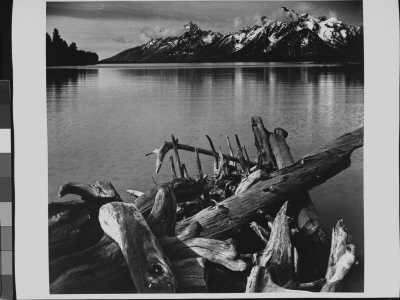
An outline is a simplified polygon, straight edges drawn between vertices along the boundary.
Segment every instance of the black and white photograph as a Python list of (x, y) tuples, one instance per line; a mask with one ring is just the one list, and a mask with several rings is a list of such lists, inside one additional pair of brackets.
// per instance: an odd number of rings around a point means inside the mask
[(46, 2), (46, 105), (47, 111), (49, 286), (50, 294), (203, 293), (269, 293), (292, 292), (304, 297), (311, 292), (364, 292), (364, 196), (363, 192), (364, 98), (364, 38), (362, 1), (128, 1), (124, 2)]

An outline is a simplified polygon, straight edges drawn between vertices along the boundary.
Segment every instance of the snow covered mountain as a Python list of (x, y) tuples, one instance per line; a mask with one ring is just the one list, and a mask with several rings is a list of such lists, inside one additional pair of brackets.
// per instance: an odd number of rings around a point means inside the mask
[(190, 22), (184, 26), (185, 31), (181, 36), (153, 39), (143, 45), (128, 49), (112, 57), (100, 61), (100, 63), (128, 63), (151, 62), (198, 62), (263, 61), (363, 61), (363, 27), (356, 27), (345, 24), (336, 18), (314, 17), (307, 13), (299, 14), (283, 6), (282, 8), (291, 18), (292, 22), (282, 22), (265, 17), (261, 18), (262, 26), (256, 25), (242, 29), (236, 32), (224, 34), (210, 31), (203, 31), (195, 24)]

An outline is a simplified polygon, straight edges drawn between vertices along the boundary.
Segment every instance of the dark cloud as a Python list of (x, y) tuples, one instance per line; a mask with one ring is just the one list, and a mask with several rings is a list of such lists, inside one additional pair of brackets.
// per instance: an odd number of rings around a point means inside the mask
[(277, 15), (284, 17), (280, 7), (285, 6), (299, 13), (309, 12), (313, 15), (328, 15), (329, 10), (336, 12), (341, 19), (343, 21), (353, 25), (358, 25), (362, 23), (362, 1), (294, 1), (185, 1), (128, 1), (124, 2), (47, 2), (47, 14), (53, 16), (65, 16), (89, 19), (137, 20), (159, 19), (169, 20), (202, 22), (211, 24), (224, 22), (232, 27), (232, 18), (239, 18), (243, 20), (248, 16), (257, 14), (262, 16), (273, 17)]

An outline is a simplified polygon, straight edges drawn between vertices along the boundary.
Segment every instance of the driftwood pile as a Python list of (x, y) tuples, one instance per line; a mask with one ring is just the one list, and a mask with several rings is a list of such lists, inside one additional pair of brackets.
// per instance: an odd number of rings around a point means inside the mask
[[(69, 194), (79, 195), (81, 200), (49, 203), (49, 235), (50, 293), (104, 293), (247, 292), (331, 292), (340, 291), (346, 274), (355, 262), (355, 248), (341, 219), (335, 226), (330, 243), (307, 191), (320, 184), (350, 166), (350, 154), (363, 145), (363, 128), (351, 132), (317, 149), (295, 162), (286, 143), (287, 132), (279, 127), (270, 133), (264, 126), (260, 117), (252, 117), (252, 124), (258, 156), (254, 161), (249, 159), (246, 149), (235, 135), (237, 150), (235, 155), (228, 137), (229, 155), (216, 150), (208, 135), (211, 151), (181, 144), (174, 138), (149, 154), (157, 154), (156, 173), (160, 170), (163, 161), (169, 150), (174, 150), (175, 160), (170, 156), (172, 178), (170, 182), (157, 186), (144, 194), (131, 189), (127, 192), (139, 197), (132, 203), (125, 203), (110, 182), (97, 182), (93, 185), (74, 183), (67, 183), (60, 187), (59, 197)], [(194, 151), (198, 169), (198, 178), (189, 178), (185, 165), (179, 159), (179, 150)], [(203, 173), (199, 154), (214, 156), (214, 174), (209, 177)]]

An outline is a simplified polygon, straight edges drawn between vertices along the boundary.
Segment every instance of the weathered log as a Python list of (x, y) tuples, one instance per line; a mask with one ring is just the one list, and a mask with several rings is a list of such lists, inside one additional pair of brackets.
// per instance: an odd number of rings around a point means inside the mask
[(99, 212), (99, 221), (104, 231), (117, 242), (121, 249), (130, 271), (133, 282), (139, 293), (172, 293), (177, 291), (177, 282), (173, 273), (169, 260), (163, 251), (157, 240), (148, 226), (145, 220), (138, 210), (132, 205), (124, 203), (113, 202), (102, 206)]
[(242, 193), (247, 190), (253, 185), (257, 182), (261, 180), (266, 179), (268, 176), (267, 172), (264, 170), (263, 170), (260, 169), (255, 171), (242, 180), (242, 181), (238, 186), (235, 192), (235, 195)]
[(192, 223), (181, 231), (176, 237), (182, 241), (199, 236), (202, 229), (203, 229), (200, 224), (199, 222), (194, 222)]
[(114, 188), (111, 183), (98, 181), (93, 185), (68, 182), (60, 187), (59, 196), (62, 197), (67, 194), (75, 194), (81, 196), (81, 200), (62, 202), (53, 202), (48, 205), (49, 258), (52, 259), (87, 248), (96, 243), (101, 239), (103, 232), (98, 221), (98, 212), (100, 207), (104, 204), (115, 201), (122, 201), (119, 195)]
[(158, 237), (159, 241), (167, 256), (172, 260), (180, 258), (194, 258), (200, 256), (210, 261), (224, 266), (233, 271), (244, 271), (248, 266), (246, 262), (239, 258), (239, 255), (235, 246), (228, 242), (213, 239), (195, 238), (187, 239), (183, 241), (176, 237), (160, 236), (162, 237)]
[[(156, 166), (156, 173), (158, 173), (162, 165), (162, 162), (165, 156), (168, 152), (169, 150), (173, 149), (173, 147), (172, 142), (168, 142), (164, 141), (160, 148), (158, 148), (149, 153), (145, 155), (148, 156), (152, 154), (156, 154), (157, 155)], [(177, 149), (193, 152), (195, 152), (195, 147), (187, 145), (177, 143)], [(199, 153), (206, 155), (215, 157), (213, 151), (197, 147)], [(230, 161), (234, 161), (235, 162), (240, 163), (239, 159), (235, 157), (233, 157), (229, 155), (224, 154), (224, 158)], [(247, 162), (250, 166), (254, 166), (256, 164), (253, 162), (249, 161)]]
[(219, 203), (218, 207), (208, 207), (192, 217), (181, 221), (177, 224), (176, 231), (180, 231), (194, 221), (198, 221), (204, 229), (200, 234), (203, 237), (219, 239), (226, 239), (233, 235), (243, 224), (249, 224), (256, 215), (259, 209), (264, 209), (267, 214), (281, 206), (288, 197), (299, 192), (307, 191), (320, 184), (350, 166), (350, 156), (353, 151), (363, 145), (363, 128), (353, 131), (351, 141), (346, 138), (345, 144), (341, 138), (336, 140), (332, 147), (324, 151), (304, 158), (292, 165), (274, 172), (270, 174), (271, 178), (266, 180), (257, 182), (248, 190), (243, 193), (232, 196)]
[[(272, 292), (276, 290), (276, 285), (282, 287), (287, 286), (289, 282), (295, 280), (294, 255), (294, 250), (291, 242), (288, 218), (286, 215), (287, 205), (286, 201), (277, 214), (273, 224), (269, 241), (258, 262), (256, 261), (248, 281), (246, 292)], [(270, 274), (272, 278), (268, 278)]]
[[(319, 216), (315, 209), (310, 197), (306, 191), (302, 193), (297, 193), (289, 202), (290, 210), (296, 221), (299, 232), (297, 236), (297, 242), (295, 243), (301, 257), (300, 263), (301, 275), (300, 280), (304, 282), (314, 281), (322, 277), (325, 271), (325, 266), (328, 259), (329, 251), (328, 238), (319, 220)], [(273, 134), (269, 135), (271, 148), (277, 163), (279, 169), (292, 165), (295, 162), (286, 141), (288, 134), (283, 128), (276, 128)]]
[(88, 201), (96, 201), (100, 199), (110, 201), (122, 201), (119, 195), (111, 183), (109, 182), (96, 181), (95, 185), (84, 184), (78, 183), (68, 182), (64, 184), (60, 187), (58, 195), (60, 198), (68, 194), (80, 195), (82, 199)]
[[(178, 203), (184, 203), (182, 202), (192, 201), (202, 194), (205, 186), (207, 182), (203, 179), (178, 178), (174, 178), (168, 183), (174, 194)], [(154, 187), (154, 188), (145, 193), (144, 195), (138, 198), (133, 202), (138, 209), (143, 215), (146, 218), (150, 212), (154, 204), (155, 197), (158, 191), (158, 187)]]
[(175, 235), (176, 215), (177, 208), (177, 204), (175, 196), (168, 185), (163, 185), (159, 187), (152, 210), (146, 220), (147, 223), (154, 235), (161, 235), (165, 234), (170, 235)]
[[(176, 201), (169, 187), (165, 185), (160, 187), (154, 206), (147, 220), (147, 222), (152, 231), (157, 237), (161, 245), (169, 259), (194, 258), (200, 256), (211, 261), (225, 266), (233, 270), (243, 271), (247, 266), (245, 262), (238, 258), (238, 253), (235, 246), (231, 243), (217, 240), (207, 239), (194, 237), (190, 239), (186, 238), (190, 235), (197, 235), (201, 232), (201, 228), (198, 222), (194, 222), (187, 227), (185, 231), (180, 233), (178, 237), (174, 237), (175, 233), (176, 207)], [(186, 240), (181, 240), (182, 236)]]
[(130, 189), (126, 191), (127, 193), (133, 196), (138, 197), (139, 197), (145, 194), (145, 193), (135, 190), (131, 189)]
[(350, 244), (351, 240), (351, 236), (347, 233), (347, 229), (343, 224), (343, 220), (339, 220), (333, 230), (332, 235), (331, 248), (326, 276), (325, 275), (326, 283), (322, 286), (321, 292), (337, 292), (341, 291), (342, 287), (343, 280), (353, 265), (356, 261), (355, 256), (355, 246), (352, 244)]
[(276, 162), (275, 161), (272, 153), (270, 144), (269, 139), (270, 132), (265, 128), (262, 120), (261, 117), (256, 116), (252, 116), (252, 127), (255, 139), (255, 144), (257, 149), (261, 156), (261, 161), (267, 164), (271, 164), (271, 166), (276, 166)]
[(286, 142), (286, 139), (288, 135), (287, 131), (279, 127), (274, 130), (274, 134), (269, 134), (269, 140), (271, 148), (271, 151), (275, 158), (276, 163), (278, 168), (279, 169), (283, 168), (295, 162), (290, 152), (290, 148), (288, 146)]

